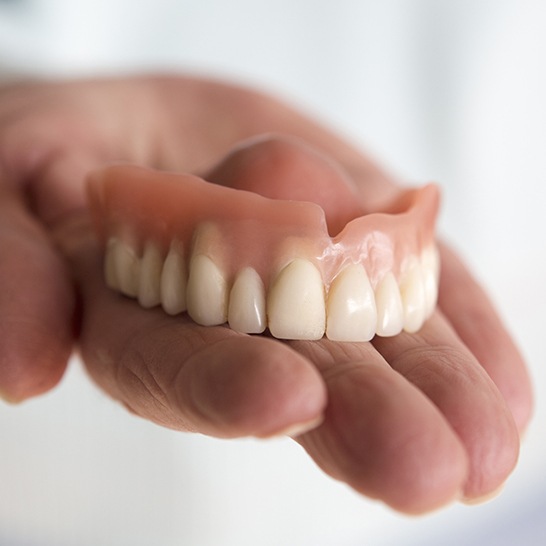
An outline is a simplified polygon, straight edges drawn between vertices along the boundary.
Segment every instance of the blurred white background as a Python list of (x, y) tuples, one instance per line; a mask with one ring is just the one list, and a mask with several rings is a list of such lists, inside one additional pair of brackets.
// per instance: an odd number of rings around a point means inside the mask
[(410, 545), (546, 544), (546, 410), (541, 394), (546, 388), (544, 328), (546, 265), (544, 235), (546, 231), (546, 3), (541, 0), (336, 0), (276, 0), (268, 3), (249, 0), (140, 0), (0, 0), (0, 72), (6, 79), (20, 74), (75, 75), (165, 69), (198, 71), (251, 83), (283, 96), (343, 132), (407, 181), (439, 180), (445, 193), (440, 230), (459, 247), (489, 290), (529, 361), (537, 395), (536, 415), (524, 443), (520, 463), (501, 496), (484, 506), (454, 506), (422, 518), (407, 518), (359, 496), (320, 473), (298, 446), (288, 440), (254, 441), (221, 441), (164, 430), (127, 414), (92, 386), (76, 360), (56, 391), (18, 407), (0, 404), (0, 546), (149, 546), (275, 545), (297, 546)]

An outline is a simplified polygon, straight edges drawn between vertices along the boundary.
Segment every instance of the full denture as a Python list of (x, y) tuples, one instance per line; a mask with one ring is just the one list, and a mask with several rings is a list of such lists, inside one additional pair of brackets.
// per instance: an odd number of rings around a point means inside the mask
[(433, 311), (437, 299), (439, 262), (433, 235), (439, 200), (438, 189), (433, 185), (405, 191), (389, 211), (361, 216), (351, 220), (339, 234), (330, 236), (323, 208), (310, 202), (269, 199), (252, 192), (219, 186), (190, 175), (160, 172), (134, 166), (116, 165), (95, 172), (89, 179), (89, 197), (94, 220), (105, 249), (104, 265), (106, 281), (109, 287), (138, 300), (143, 307), (161, 306), (172, 316), (186, 311), (196, 323), (207, 326), (227, 323), (235, 330), (245, 333), (261, 333), (268, 327), (273, 336), (283, 339), (319, 339), (324, 336), (337, 341), (367, 341), (375, 335), (389, 336), (418, 330)]

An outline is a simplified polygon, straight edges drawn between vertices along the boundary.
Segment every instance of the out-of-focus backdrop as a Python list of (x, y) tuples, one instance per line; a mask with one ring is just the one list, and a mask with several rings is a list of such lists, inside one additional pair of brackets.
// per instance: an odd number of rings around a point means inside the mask
[(471, 507), (456, 505), (422, 518), (407, 518), (359, 496), (320, 473), (298, 446), (289, 440), (253, 441), (223, 441), (172, 432), (132, 417), (94, 388), (75, 359), (62, 383), (54, 392), (14, 408), (0, 403), (0, 546), (175, 546), (244, 546), (461, 545), (546, 545), (546, 411), (542, 395), (546, 390), (545, 356), (546, 270), (546, 3), (541, 0), (336, 0), (275, 0), (267, 3), (250, 0), (0, 0), (0, 76), (8, 80), (24, 75), (71, 76), (157, 70), (193, 71), (253, 84), (280, 95), (338, 129), (373, 154), (401, 178), (411, 182), (439, 180), (445, 195), (440, 231), (458, 247), (489, 290), (529, 361), (537, 396), (536, 415), (523, 446), (520, 463), (501, 496), (486, 505)]

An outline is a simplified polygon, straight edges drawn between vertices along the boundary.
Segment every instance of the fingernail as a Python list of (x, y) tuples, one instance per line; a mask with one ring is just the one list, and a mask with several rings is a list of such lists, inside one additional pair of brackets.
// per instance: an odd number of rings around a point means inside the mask
[(472, 498), (463, 496), (460, 500), (462, 504), (469, 506), (481, 505), (491, 501), (498, 497), (504, 489), (504, 484), (503, 484), (491, 492), (481, 496)]
[(301, 423), (297, 423), (292, 425), (280, 433), (283, 435), (288, 436), (294, 439), (303, 434), (312, 430), (316, 428), (322, 424), (324, 420), (324, 416), (321, 414), (320, 416), (311, 420)]

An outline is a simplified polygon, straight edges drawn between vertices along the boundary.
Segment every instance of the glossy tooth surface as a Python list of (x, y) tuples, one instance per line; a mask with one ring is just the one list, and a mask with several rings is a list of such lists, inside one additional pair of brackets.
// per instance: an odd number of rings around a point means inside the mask
[(190, 263), (190, 269), (187, 287), (186, 300), (188, 313), (193, 320), (199, 324), (207, 326), (223, 324), (227, 319), (227, 283), (221, 271), (209, 257), (199, 253), (193, 257)]
[(183, 248), (181, 243), (174, 241), (171, 245), (163, 266), (161, 277), (160, 286), (161, 303), (164, 310), (171, 315), (176, 315), (186, 310), (186, 294), (187, 276), (185, 264)]
[(264, 285), (259, 275), (253, 268), (247, 267), (240, 271), (237, 275), (230, 293), (229, 301), (228, 316), (229, 325), (233, 330), (244, 333), (260, 333), (264, 331), (266, 327), (266, 313), (265, 290)]
[(325, 310), (324, 289), (321, 275), (317, 269), (311, 262), (301, 259), (295, 259), (280, 272), (269, 291), (267, 303), (268, 326), (273, 336), (280, 339), (291, 339), (314, 340), (319, 339), (324, 335), (326, 314)]
[(400, 284), (400, 292), (402, 301), (404, 316), (404, 330), (411, 333), (418, 331), (421, 327), (425, 319), (425, 295), (424, 282), (421, 265), (415, 258), (409, 266), (408, 270)]
[(381, 336), (387, 337), (396, 335), (402, 331), (404, 323), (403, 308), (399, 288), (392, 272), (389, 272), (380, 283), (376, 289), (375, 294), (378, 318), (376, 333)]
[(117, 281), (117, 288), (124, 294), (131, 297), (137, 297), (139, 284), (140, 260), (135, 250), (128, 244), (118, 239), (113, 248), (113, 268), (115, 272), (115, 277)]
[(161, 275), (163, 264), (163, 256), (159, 246), (155, 243), (151, 241), (145, 244), (141, 260), (140, 267), (138, 295), (138, 300), (140, 305), (145, 308), (150, 308), (160, 304), (160, 287)]
[(375, 334), (377, 322), (377, 312), (374, 293), (364, 267), (358, 264), (351, 264), (343, 269), (334, 279), (329, 289), (327, 304), (327, 325), (326, 334), (329, 339), (336, 341), (369, 341)]
[(428, 318), (434, 310), (437, 302), (440, 270), (440, 260), (439, 253), (436, 247), (433, 246), (423, 251), (421, 259), (422, 266), (425, 300), (425, 316)]

